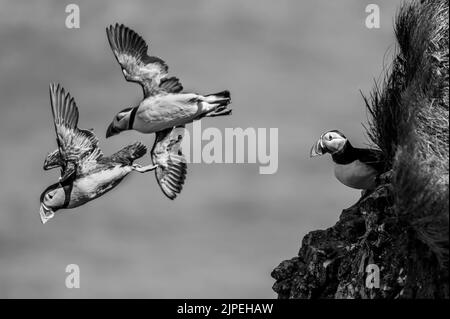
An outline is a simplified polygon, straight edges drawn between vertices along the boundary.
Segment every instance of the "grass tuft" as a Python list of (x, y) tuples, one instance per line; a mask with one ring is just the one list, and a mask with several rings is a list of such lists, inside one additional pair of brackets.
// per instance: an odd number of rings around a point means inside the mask
[(440, 267), (448, 269), (449, 233), (449, 77), (448, 73), (449, 61), (449, 6), (447, 0), (422, 1), (417, 0), (403, 4), (399, 11), (395, 25), (397, 44), (395, 57), (381, 84), (376, 84), (369, 96), (363, 96), (369, 114), (368, 137), (383, 151), (389, 169), (393, 170), (393, 182), (397, 215), (400, 221), (412, 235), (412, 240), (416, 240), (427, 247), (430, 257), (436, 259)]

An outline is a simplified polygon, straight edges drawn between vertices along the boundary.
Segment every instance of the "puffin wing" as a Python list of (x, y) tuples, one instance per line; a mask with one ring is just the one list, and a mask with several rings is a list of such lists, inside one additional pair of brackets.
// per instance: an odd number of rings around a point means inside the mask
[(127, 81), (139, 83), (142, 87), (145, 98), (155, 94), (158, 90), (161, 79), (167, 77), (168, 66), (161, 58), (147, 55), (148, 46), (141, 36), (131, 29), (121, 24), (116, 23), (114, 26), (110, 25), (106, 30), (108, 40), (111, 48), (116, 58), (122, 69), (124, 76)]
[(372, 149), (367, 149), (357, 148), (356, 150), (357, 154), (357, 158), (363, 163), (368, 165), (374, 168), (378, 171), (380, 172), (384, 169), (385, 165), (384, 155), (383, 154), (380, 150)]
[(178, 78), (174, 77), (170, 77), (170, 78), (162, 78), (158, 88), (160, 92), (173, 93), (180, 93), (183, 89), (183, 87)]
[(79, 112), (74, 99), (62, 86), (54, 84), (50, 84), (50, 96), (51, 106), (54, 122), (60, 159), (65, 163), (65, 169), (61, 177), (61, 183), (69, 178), (72, 174), (76, 172), (76, 167), (83, 162), (95, 160), (103, 155), (101, 151), (98, 147), (98, 140), (93, 132), (89, 130), (80, 130), (77, 126), (78, 124)]
[(58, 148), (53, 151), (47, 154), (46, 159), (45, 157), (43, 168), (45, 170), (49, 170), (57, 167), (61, 167), (65, 164), (62, 161), (59, 150), (59, 148)]
[(177, 195), (181, 192), (186, 176), (187, 168), (186, 161), (181, 151), (180, 145), (184, 134), (184, 126), (177, 127), (171, 128), (156, 133), (155, 142), (151, 152), (153, 164), (158, 166), (155, 171), (157, 181), (161, 189), (166, 196), (171, 199), (175, 199)]
[[(47, 155), (44, 161), (43, 169), (45, 170), (49, 170), (55, 168), (60, 167), (63, 172), (65, 168), (65, 163), (61, 157), (59, 150), (59, 148), (58, 148), (53, 151), (47, 154)], [(89, 130), (84, 130), (80, 129), (83, 133), (88, 135), (91, 133), (93, 133), (93, 129)]]

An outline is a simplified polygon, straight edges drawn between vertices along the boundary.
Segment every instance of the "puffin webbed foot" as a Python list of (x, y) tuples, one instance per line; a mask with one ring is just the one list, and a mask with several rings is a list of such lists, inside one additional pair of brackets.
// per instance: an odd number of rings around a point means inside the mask
[(157, 165), (152, 165), (142, 166), (138, 164), (133, 164), (132, 169), (133, 167), (133, 170), (141, 173), (145, 173), (156, 169), (159, 166)]

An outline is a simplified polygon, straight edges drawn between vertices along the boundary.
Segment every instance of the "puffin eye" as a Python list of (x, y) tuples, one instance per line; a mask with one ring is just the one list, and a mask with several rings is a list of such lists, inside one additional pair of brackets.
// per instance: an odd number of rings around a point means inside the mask
[(328, 136), (329, 141), (330, 139), (330, 142), (333, 138), (331, 134)]

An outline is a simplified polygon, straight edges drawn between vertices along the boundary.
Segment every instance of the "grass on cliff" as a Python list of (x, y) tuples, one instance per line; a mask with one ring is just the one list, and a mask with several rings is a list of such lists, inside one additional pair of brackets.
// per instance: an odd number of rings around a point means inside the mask
[(396, 54), (382, 84), (377, 84), (368, 97), (364, 97), (370, 118), (367, 136), (383, 151), (387, 164), (386, 170), (392, 169), (396, 212), (401, 222), (418, 242), (427, 247), (428, 257), (437, 261), (439, 266), (448, 269), (449, 233), (449, 80), (448, 72), (449, 60), (449, 9), (447, 0), (415, 1), (405, 3), (398, 12), (395, 27), (397, 42)]

